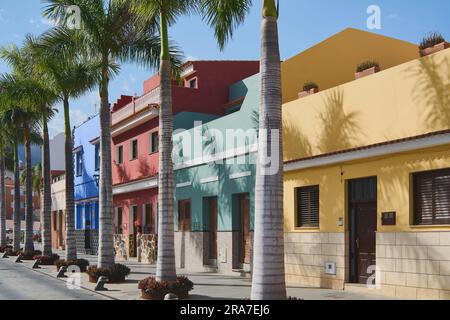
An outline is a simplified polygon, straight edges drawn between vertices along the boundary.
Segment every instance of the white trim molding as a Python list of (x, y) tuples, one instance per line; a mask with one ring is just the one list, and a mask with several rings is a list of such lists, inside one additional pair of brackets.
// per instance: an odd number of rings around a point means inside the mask
[(190, 182), (185, 182), (176, 184), (176, 188), (182, 188), (190, 186), (192, 186), (192, 182), (188, 181)]
[(113, 186), (113, 195), (123, 194), (126, 193), (144, 190), (151, 189), (158, 187), (158, 177), (153, 177), (149, 178), (137, 181), (119, 185)]
[(200, 184), (205, 184), (209, 183), (218, 182), (219, 180), (219, 176), (214, 176), (212, 177), (211, 177), (200, 179)]
[(432, 135), (415, 139), (407, 140), (369, 147), (363, 149), (320, 157), (315, 157), (284, 164), (284, 172), (288, 172), (293, 171), (330, 165), (357, 160), (382, 156), (434, 147), (450, 144), (450, 133), (445, 133), (441, 134)]
[(230, 180), (238, 179), (250, 176), (252, 175), (252, 172), (251, 171), (247, 171), (245, 172), (241, 172), (230, 174), (229, 177)]
[(149, 108), (151, 109), (145, 111), (129, 120), (119, 124), (112, 128), (111, 132), (111, 136), (114, 137), (123, 133), (148, 121), (155, 118), (159, 115), (159, 109), (155, 108)]

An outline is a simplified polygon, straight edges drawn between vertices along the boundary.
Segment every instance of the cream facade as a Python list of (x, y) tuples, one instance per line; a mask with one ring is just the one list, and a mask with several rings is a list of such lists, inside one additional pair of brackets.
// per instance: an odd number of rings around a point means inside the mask
[[(450, 290), (450, 222), (450, 172), (450, 50), (445, 50), (424, 58), (418, 56), (410, 61), (408, 48), (406, 61), (359, 80), (342, 83), (305, 98), (292, 100), (283, 105), (283, 115), (285, 158), (284, 197), (287, 282), (318, 287), (363, 291), (403, 298), (422, 299), (448, 299)], [(403, 55), (400, 49), (389, 55)], [(371, 59), (380, 59), (375, 55)]]

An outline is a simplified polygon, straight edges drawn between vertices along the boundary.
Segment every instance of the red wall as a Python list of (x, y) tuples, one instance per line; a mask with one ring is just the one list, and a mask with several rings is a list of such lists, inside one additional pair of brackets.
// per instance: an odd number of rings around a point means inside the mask
[[(159, 160), (159, 153), (150, 154), (150, 132), (158, 131), (159, 119), (155, 118), (150, 121), (139, 126), (131, 129), (124, 133), (112, 139), (112, 165), (113, 185), (120, 184), (153, 176), (158, 172)], [(131, 140), (138, 139), (138, 159), (134, 160), (130, 160), (130, 154)], [(116, 162), (116, 146), (120, 145), (123, 145), (123, 162), (120, 166)]]
[(142, 225), (143, 219), (142, 215), (143, 211), (143, 205), (147, 204), (151, 204), (152, 206), (153, 233), (156, 233), (156, 221), (157, 211), (156, 213), (158, 198), (158, 191), (157, 187), (152, 189), (144, 190), (126, 194), (115, 195), (113, 200), (114, 210), (114, 225), (116, 229), (116, 208), (121, 207), (123, 211), (122, 217), (123, 235), (130, 235), (130, 225), (131, 217), (130, 212), (132, 206), (137, 205), (138, 209), (138, 225)]

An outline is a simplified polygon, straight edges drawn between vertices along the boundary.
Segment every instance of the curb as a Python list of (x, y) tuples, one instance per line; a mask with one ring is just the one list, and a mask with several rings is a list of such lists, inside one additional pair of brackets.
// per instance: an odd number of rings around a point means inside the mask
[[(17, 264), (12, 261), (12, 260), (8, 258), (7, 261), (8, 261), (24, 268), (28, 268), (27, 269), (41, 274), (49, 277), (56, 280), (63, 282), (65, 282), (64, 278), (58, 278), (52, 275), (38, 269), (33, 269), (25, 264), (23, 263)], [(91, 292), (100, 296), (102, 296), (112, 300), (115, 300), (120, 301), (120, 299), (113, 297), (97, 291), (91, 289), (82, 285), (81, 284), (80, 288), (87, 291)]]

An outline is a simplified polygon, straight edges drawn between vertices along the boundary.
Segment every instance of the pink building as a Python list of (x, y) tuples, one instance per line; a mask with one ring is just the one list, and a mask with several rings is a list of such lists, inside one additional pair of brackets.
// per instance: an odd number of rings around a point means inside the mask
[[(154, 235), (157, 231), (158, 183), (157, 179), (159, 154), (158, 142), (159, 110), (159, 93), (160, 79), (158, 74), (144, 82), (144, 94), (139, 97), (122, 96), (112, 107), (111, 117), (112, 149), (113, 190), (115, 237), (116, 252), (124, 256), (135, 257), (137, 253), (137, 234)], [(194, 61), (184, 64), (181, 76), (181, 84), (173, 82), (172, 91), (174, 122), (174, 129), (191, 129), (196, 121), (208, 122), (224, 114), (229, 102), (229, 88), (231, 84), (255, 74), (259, 72), (259, 61)], [(152, 236), (146, 236), (148, 240)]]

